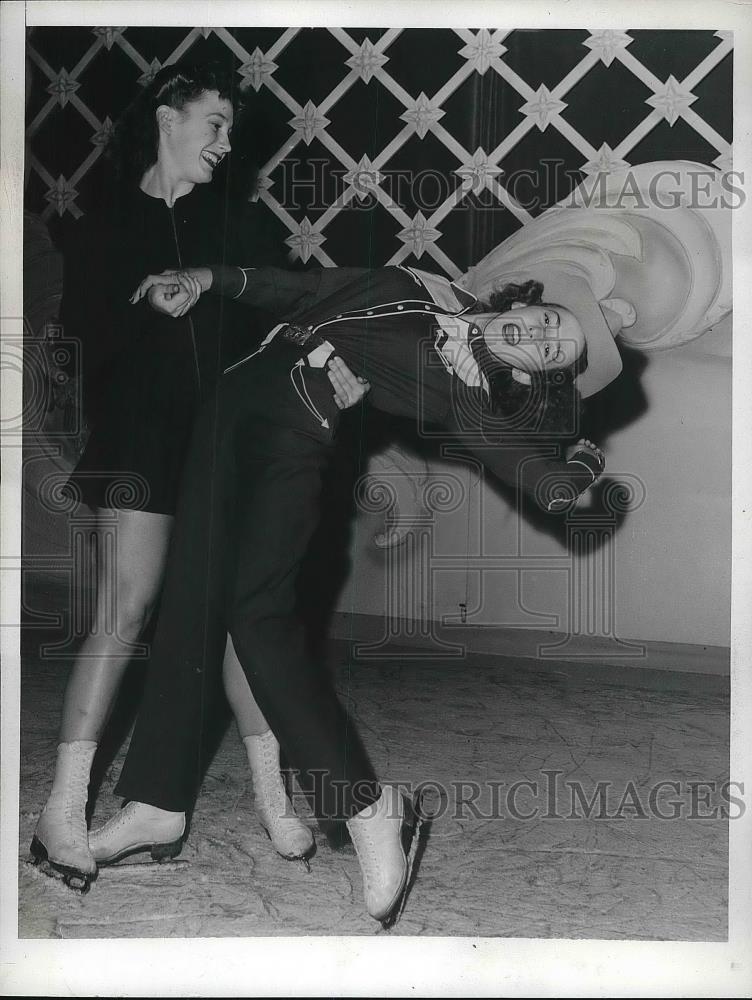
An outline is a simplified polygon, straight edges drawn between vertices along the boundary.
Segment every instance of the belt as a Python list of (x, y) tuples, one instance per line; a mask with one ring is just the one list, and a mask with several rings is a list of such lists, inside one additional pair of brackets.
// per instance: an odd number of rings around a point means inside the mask
[(333, 345), (312, 330), (292, 324), (287, 324), (278, 331), (277, 336), (288, 342), (308, 349), (307, 360), (312, 367), (324, 367), (328, 359), (335, 350)]
[(310, 346), (312, 350), (322, 345), (325, 343), (324, 339), (313, 331), (293, 324), (287, 324), (279, 330), (278, 335), (285, 340), (300, 346)]
[(264, 350), (273, 339), (280, 337), (287, 342), (310, 349), (304, 361), (310, 366), (316, 368), (325, 367), (328, 360), (334, 352), (335, 348), (329, 341), (324, 339), (310, 329), (303, 328), (294, 324), (287, 324), (274, 328), (258, 348), (223, 371), (225, 375), (241, 366)]

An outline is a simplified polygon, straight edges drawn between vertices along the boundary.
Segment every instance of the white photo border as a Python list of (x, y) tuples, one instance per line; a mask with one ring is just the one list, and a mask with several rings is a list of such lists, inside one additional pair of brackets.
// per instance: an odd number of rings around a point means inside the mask
[[(730, 824), (729, 939), (726, 943), (387, 937), (124, 940), (21, 940), (17, 939), (20, 658), (18, 626), (2, 627), (2, 810), (0, 822), (0, 989), (1, 995), (302, 996), (591, 996), (595, 997), (748, 996), (752, 991), (752, 809)], [(752, 134), (749, 96), (752, 92), (752, 19), (748, 5), (712, 0), (614, 0), (598, 3), (591, 0), (454, 0), (400, 0), (292, 1), (152, 0), (2, 3), (0, 28), (2, 176), (0, 191), (0, 260), (2, 337), (19, 335), (22, 310), (22, 247), (24, 47), (25, 25), (255, 25), (448, 27), (462, 25), (555, 28), (694, 28), (734, 30), (734, 169), (744, 171), (746, 202), (734, 214), (734, 323), (733, 528), (731, 779), (752, 789), (752, 433), (752, 355), (743, 319), (752, 314), (752, 205), (748, 181), (752, 176)], [(21, 448), (9, 447), (2, 451), (0, 622), (17, 622), (20, 600)], [(2, 413), (20, 412), (21, 372), (3, 369)]]

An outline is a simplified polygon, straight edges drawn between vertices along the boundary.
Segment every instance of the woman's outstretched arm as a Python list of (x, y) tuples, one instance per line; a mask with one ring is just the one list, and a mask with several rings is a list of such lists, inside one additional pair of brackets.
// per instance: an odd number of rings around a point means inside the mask
[(605, 456), (597, 446), (584, 437), (564, 449), (550, 435), (542, 436), (533, 431), (524, 432), (489, 413), (483, 406), (480, 390), (466, 390), (455, 396), (444, 426), (455, 436), (456, 440), (502, 482), (520, 490), (545, 511), (554, 512), (568, 509), (576, 499), (595, 483), (605, 469)]
[(334, 294), (369, 271), (364, 268), (318, 268), (305, 271), (290, 271), (273, 267), (247, 268), (230, 265), (213, 265), (209, 267), (190, 268), (149, 275), (143, 279), (131, 296), (131, 303), (136, 303), (146, 296), (154, 308), (178, 319), (194, 306), (201, 294), (209, 291), (267, 311), (280, 318), (294, 315)]
[[(362, 274), (364, 269), (318, 269), (306, 272), (289, 272), (276, 268), (244, 269), (222, 265), (211, 268), (192, 268), (146, 276), (130, 298), (134, 304), (146, 296), (154, 309), (178, 319), (194, 306), (201, 294), (210, 290), (248, 303), (282, 317), (305, 309), (315, 301), (321, 300)], [(329, 362), (327, 373), (334, 391), (334, 399), (339, 409), (347, 409), (357, 404), (370, 389), (369, 381), (354, 374), (342, 359), (335, 356)], [(236, 287), (243, 293), (243, 299), (237, 294)]]

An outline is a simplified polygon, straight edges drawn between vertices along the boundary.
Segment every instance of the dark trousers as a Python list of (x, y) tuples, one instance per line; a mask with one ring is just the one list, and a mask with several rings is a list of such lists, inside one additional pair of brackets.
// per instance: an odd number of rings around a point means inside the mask
[(185, 471), (171, 545), (146, 690), (117, 790), (124, 797), (175, 811), (187, 811), (195, 797), (203, 770), (201, 739), (220, 685), (226, 633), (230, 634), (255, 697), (291, 765), (309, 775), (314, 808), (319, 818), (343, 820), (373, 802), (380, 795), (375, 775), (325, 670), (311, 662), (296, 607), (296, 578), (318, 519), (322, 473), (330, 457), (339, 414), (324, 370), (305, 367), (302, 371), (307, 398), (328, 422), (328, 427), (310, 412), (294, 389), (291, 374), (302, 349), (275, 340), (264, 352), (223, 377), (216, 394), (199, 414)]

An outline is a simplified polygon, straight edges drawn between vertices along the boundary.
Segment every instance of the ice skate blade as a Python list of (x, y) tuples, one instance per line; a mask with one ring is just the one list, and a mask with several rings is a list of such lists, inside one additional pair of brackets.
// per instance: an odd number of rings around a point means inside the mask
[(73, 867), (64, 865), (50, 860), (45, 845), (34, 835), (30, 847), (31, 858), (27, 862), (48, 877), (63, 881), (69, 889), (82, 895), (88, 893), (91, 883), (96, 877), (96, 873), (85, 873)]
[(134, 873), (134, 871), (157, 870), (164, 872), (181, 871), (190, 867), (190, 862), (186, 860), (182, 859), (155, 861), (145, 855), (143, 858), (125, 861), (124, 863), (111, 866), (108, 870), (107, 877), (112, 878), (120, 874)]
[(402, 887), (396, 895), (395, 900), (387, 915), (379, 920), (382, 930), (389, 931), (396, 925), (403, 914), (408, 897), (413, 885), (419, 862), (424, 850), (430, 826), (430, 822), (422, 812), (422, 792), (405, 802), (405, 815), (401, 832), (402, 845), (406, 858), (406, 872)]
[[(297, 861), (301, 863), (308, 875), (312, 871), (309, 859), (316, 853), (316, 844), (314, 840), (309, 849), (303, 855), (287, 854), (280, 852), (275, 848), (276, 853), (285, 860), (290, 861)], [(274, 847), (271, 835), (267, 829), (260, 823), (262, 829)]]
[(153, 861), (160, 864), (174, 859), (181, 851), (183, 844), (182, 836), (175, 841), (163, 844), (143, 843), (132, 845), (107, 858), (97, 859), (97, 863), (100, 868), (116, 865), (126, 858), (138, 853), (149, 851)]

